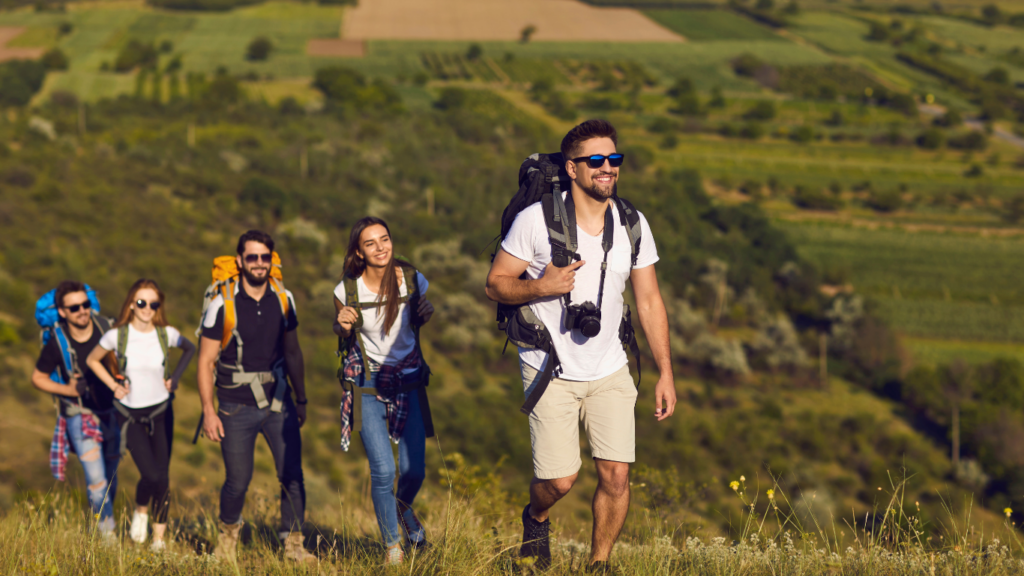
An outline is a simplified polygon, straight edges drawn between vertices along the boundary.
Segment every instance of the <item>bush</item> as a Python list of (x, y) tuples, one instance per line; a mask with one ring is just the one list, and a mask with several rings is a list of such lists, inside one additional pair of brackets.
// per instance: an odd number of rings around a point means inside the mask
[(182, 10), (213, 11), (218, 12), (229, 11), (237, 7), (255, 4), (262, 0), (146, 0), (150, 5), (161, 8), (172, 10)]
[(632, 145), (623, 147), (621, 151), (625, 156), (624, 163), (626, 168), (632, 171), (641, 172), (655, 160), (655, 152), (648, 147), (643, 145)]
[(827, 193), (821, 190), (802, 185), (797, 185), (794, 189), (794, 193), (792, 199), (793, 204), (803, 209), (833, 211), (841, 209), (844, 204), (842, 199)]
[(988, 72), (983, 78), (987, 81), (1006, 86), (1010, 85), (1010, 77), (1008, 71), (1003, 67), (995, 67)]
[(8, 106), (21, 106), (26, 105), (41, 87), (45, 78), (46, 70), (41, 62), (25, 60), (15, 60), (0, 64), (0, 104)]
[(871, 194), (867, 200), (867, 205), (874, 210), (881, 212), (891, 212), (900, 209), (903, 205), (902, 197), (899, 191), (895, 190), (889, 190), (887, 191), (876, 191)]
[(695, 92), (689, 92), (680, 95), (675, 102), (675, 106), (671, 111), (681, 115), (692, 116), (696, 116), (702, 113), (700, 100)]
[(739, 134), (740, 137), (754, 140), (760, 139), (764, 134), (764, 128), (760, 123), (754, 122), (748, 122), (740, 129)]
[(479, 59), (483, 55), (483, 50), (481, 46), (476, 43), (472, 43), (469, 47), (466, 54), (466, 59), (472, 61)]
[(250, 61), (264, 61), (268, 59), (273, 48), (273, 44), (270, 39), (264, 36), (260, 36), (252, 40), (247, 47), (246, 55), (246, 59)]
[(806, 125), (801, 125), (794, 130), (790, 135), (790, 139), (799, 143), (808, 143), (812, 141), (815, 135), (813, 127)]
[(288, 196), (282, 189), (272, 182), (261, 178), (254, 178), (247, 181), (243, 186), (239, 194), (239, 201), (260, 208), (270, 209), (276, 217), (280, 217), (288, 202)]
[(890, 29), (880, 22), (871, 22), (870, 26), (870, 30), (866, 39), (873, 41), (882, 42), (889, 40), (890, 36)]
[(324, 94), (329, 104), (336, 106), (347, 106), (359, 111), (370, 110), (395, 112), (402, 109), (402, 98), (393, 87), (379, 78), (369, 83), (362, 73), (338, 65), (318, 70), (315, 75), (313, 85)]
[(762, 60), (750, 53), (743, 53), (732, 60), (731, 64), (734, 71), (737, 75), (744, 76), (753, 77), (756, 71), (765, 64)]
[(117, 72), (127, 72), (139, 68), (148, 68), (155, 67), (158, 61), (158, 52), (152, 43), (144, 43), (136, 39), (131, 39), (120, 50), (115, 60), (114, 69)]
[(465, 89), (454, 87), (446, 87), (441, 90), (438, 100), (434, 104), (435, 108), (442, 110), (453, 110), (461, 108), (465, 105), (468, 95)]
[(45, 53), (41, 58), (41, 62), (47, 70), (67, 70), (69, 65), (68, 58), (65, 53), (58, 48), (53, 48)]
[(935, 128), (929, 128), (916, 138), (917, 145), (925, 149), (933, 150), (941, 148), (945, 144), (946, 138), (945, 134), (941, 129)]
[(984, 171), (983, 167), (979, 164), (973, 164), (969, 169), (964, 172), (964, 177), (972, 178), (976, 177), (980, 177), (984, 175)]
[(949, 110), (943, 115), (938, 117), (934, 120), (934, 124), (938, 126), (949, 127), (955, 127), (961, 125), (963, 121), (961, 114), (955, 110)]
[(988, 144), (988, 139), (986, 135), (979, 131), (972, 131), (956, 135), (948, 139), (948, 144), (950, 148), (959, 149), (969, 151), (980, 151), (986, 149)]
[(65, 36), (71, 33), (74, 27), (72, 23), (68, 22), (61, 22), (58, 27), (58, 32), (59, 36)]
[(763, 101), (758, 102), (742, 115), (744, 119), (753, 120), (772, 120), (776, 115), (776, 107), (773, 101)]

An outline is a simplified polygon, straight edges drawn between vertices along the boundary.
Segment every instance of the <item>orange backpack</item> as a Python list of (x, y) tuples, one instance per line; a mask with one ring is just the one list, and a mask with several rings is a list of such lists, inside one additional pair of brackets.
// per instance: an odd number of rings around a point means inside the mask
[[(237, 323), (237, 318), (235, 306), (235, 295), (239, 289), (239, 273), (235, 256), (221, 256), (214, 259), (212, 271), (212, 282), (205, 292), (200, 324), (196, 331), (197, 338), (201, 335), (203, 322), (210, 304), (218, 295), (222, 296), (224, 308), (224, 319), (223, 332), (221, 340), (221, 350), (227, 347), (234, 334)], [(283, 281), (283, 275), (281, 271), (281, 259), (275, 251), (272, 255), (272, 264), (268, 281), (270, 289), (276, 296), (281, 306), (283, 320), (287, 322), (290, 304)]]

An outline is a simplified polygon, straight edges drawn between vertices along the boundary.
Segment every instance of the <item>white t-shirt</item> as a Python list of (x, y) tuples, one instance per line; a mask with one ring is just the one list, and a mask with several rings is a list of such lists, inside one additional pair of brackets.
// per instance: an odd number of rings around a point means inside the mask
[[(612, 211), (615, 226), (612, 250), (608, 253), (608, 266), (601, 309), (601, 330), (597, 336), (588, 339), (578, 330), (567, 331), (564, 325), (565, 302), (560, 295), (539, 299), (529, 302), (530, 308), (550, 331), (562, 370), (559, 378), (572, 381), (593, 381), (613, 374), (629, 362), (618, 336), (624, 302), (623, 293), (631, 271), (631, 250), (626, 230), (620, 223), (618, 210), (613, 206)], [(526, 272), (528, 279), (540, 279), (552, 256), (542, 205), (538, 202), (520, 211), (502, 244), (502, 249), (509, 254), (530, 263)], [(571, 299), (574, 305), (587, 301), (597, 303), (603, 257), (602, 236), (591, 236), (577, 226), (578, 252), (586, 264), (577, 269)], [(639, 214), (642, 234), (636, 269), (654, 265), (659, 259), (651, 231), (645, 217)], [(520, 360), (541, 372), (544, 368), (548, 353), (539, 350), (519, 348)]]
[[(120, 401), (124, 406), (131, 408), (143, 408), (156, 405), (168, 399), (169, 393), (164, 384), (164, 355), (155, 329), (149, 332), (140, 332), (129, 323), (128, 328), (128, 338), (125, 354), (127, 360), (125, 375), (130, 382), (130, 393)], [(98, 345), (109, 351), (116, 351), (118, 340), (118, 329), (113, 329), (105, 332)], [(181, 336), (179, 331), (169, 325), (166, 329), (169, 348), (178, 346)]]
[[(363, 353), (378, 364), (395, 365), (415, 349), (415, 337), (410, 327), (410, 311), (405, 303), (400, 303), (399, 314), (389, 333), (385, 336), (383, 322), (385, 314), (383, 306), (362, 309), (363, 321), (360, 333), (367, 349)], [(360, 303), (375, 302), (378, 295), (370, 291), (360, 277), (356, 281)], [(343, 304), (347, 301), (344, 281), (335, 286), (334, 296)], [(423, 275), (417, 272), (418, 289), (421, 295), (426, 294), (429, 284)], [(400, 296), (408, 296), (404, 275), (408, 271), (403, 271), (403, 278), (399, 285)]]

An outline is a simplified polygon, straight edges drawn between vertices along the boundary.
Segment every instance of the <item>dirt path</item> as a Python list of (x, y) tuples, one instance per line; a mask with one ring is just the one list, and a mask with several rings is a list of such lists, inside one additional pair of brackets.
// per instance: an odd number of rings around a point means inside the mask
[(346, 10), (342, 25), (342, 38), (358, 39), (433, 40), (519, 40), (521, 32), (528, 25), (536, 26), (532, 40), (549, 41), (666, 42), (684, 42), (684, 38), (655, 23), (636, 10), (625, 8), (599, 8), (574, 0), (431, 0), (363, 0), (357, 7)]
[(45, 52), (46, 48), (24, 48), (20, 47), (12, 48), (7, 46), (8, 43), (25, 31), (25, 27), (0, 27), (0, 62), (21, 59), (27, 59), (32, 60), (40, 58)]

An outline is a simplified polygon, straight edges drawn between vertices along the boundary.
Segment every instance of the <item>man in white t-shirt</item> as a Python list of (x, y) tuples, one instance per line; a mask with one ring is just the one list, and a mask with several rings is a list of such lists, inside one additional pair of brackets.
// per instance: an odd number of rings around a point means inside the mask
[[(629, 505), (629, 464), (635, 461), (635, 431), (634, 414), (637, 392), (619, 334), (627, 278), (633, 287), (639, 317), (661, 375), (655, 387), (655, 418), (660, 421), (672, 415), (676, 400), (670, 356), (667, 316), (654, 269), (658, 257), (653, 237), (645, 218), (640, 214), (641, 240), (637, 259), (632, 268), (629, 238), (613, 202), (621, 159), (616, 153), (617, 136), (614, 127), (604, 120), (589, 120), (572, 129), (561, 142), (561, 153), (566, 160), (565, 169), (572, 181), (570, 207), (574, 205), (580, 260), (562, 268), (551, 265), (552, 251), (541, 202), (521, 210), (503, 241), (487, 279), (486, 293), (491, 300), (508, 305), (529, 304), (530, 310), (543, 322), (551, 336), (561, 367), (529, 416), (535, 475), (530, 487), (531, 502), (523, 512), (524, 540), (520, 556), (534, 558), (536, 567), (550, 566), (548, 511), (571, 490), (581, 466), (578, 422), (582, 421), (590, 444), (599, 482), (593, 501), (594, 526), (590, 561), (593, 569), (605, 568), (613, 546), (625, 521)], [(600, 332), (589, 338), (578, 329), (566, 326), (564, 295), (570, 293), (572, 303), (600, 302)], [(528, 394), (538, 382), (549, 356), (545, 351), (519, 349), (524, 388)], [(607, 270), (602, 293), (600, 289), (606, 211), (610, 209), (614, 227), (613, 244), (607, 255)]]

